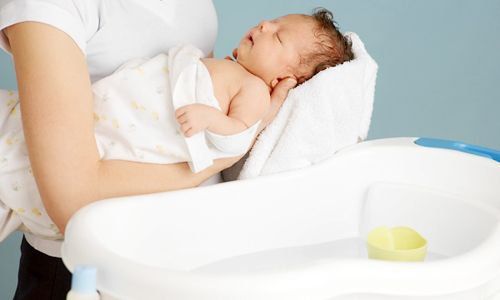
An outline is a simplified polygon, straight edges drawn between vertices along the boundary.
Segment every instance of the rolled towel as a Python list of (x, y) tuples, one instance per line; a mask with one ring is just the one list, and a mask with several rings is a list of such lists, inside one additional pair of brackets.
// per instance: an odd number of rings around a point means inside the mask
[(238, 179), (250, 178), (309, 166), (327, 158), (342, 148), (356, 143), (360, 140), (366, 139), (370, 124), (373, 106), (376, 77), (378, 68), (377, 64), (367, 52), (363, 43), (356, 33), (345, 33), (351, 39), (354, 59), (337, 66), (322, 71), (309, 80), (291, 91), (282, 107), (274, 120), (260, 135), (249, 155), (239, 175)]

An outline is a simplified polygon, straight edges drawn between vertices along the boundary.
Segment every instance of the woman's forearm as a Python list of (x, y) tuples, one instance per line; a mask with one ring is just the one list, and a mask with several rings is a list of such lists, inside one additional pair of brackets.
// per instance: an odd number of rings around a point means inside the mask
[(211, 175), (234, 163), (237, 159), (217, 161), (213, 167), (198, 174), (192, 174), (186, 164), (162, 165), (146, 164), (121, 161), (100, 161), (94, 134), (93, 102), (89, 78), (84, 55), (70, 37), (61, 31), (48, 25), (34, 22), (24, 22), (9, 27), (6, 31), (13, 54), (20, 98), (24, 134), (34, 177), (46, 210), (59, 229), (64, 232), (67, 221), (77, 210), (85, 205), (103, 198), (156, 192), (195, 186)]
[(99, 163), (99, 167), (97, 189), (98, 193), (97, 197), (101, 199), (106, 198), (131, 195), (151, 193), (182, 189), (197, 186), (210, 177), (235, 163), (239, 158), (232, 158), (228, 159), (220, 159), (215, 161), (214, 165), (198, 173), (193, 173), (187, 163), (170, 164), (166, 165), (142, 163), (118, 160), (104, 160)]
[(102, 199), (116, 197), (151, 193), (182, 189), (197, 186), (205, 180), (236, 162), (238, 158), (216, 160), (214, 165), (198, 173), (192, 173), (186, 162), (182, 163), (165, 165), (141, 163), (117, 160), (103, 160), (96, 163), (94, 168), (89, 168), (87, 173), (68, 172), (64, 174), (77, 177), (77, 180), (61, 180), (60, 185), (49, 187), (44, 186), (42, 198), (47, 211), (60, 230), (64, 232), (67, 223), (73, 214), (83, 206)]

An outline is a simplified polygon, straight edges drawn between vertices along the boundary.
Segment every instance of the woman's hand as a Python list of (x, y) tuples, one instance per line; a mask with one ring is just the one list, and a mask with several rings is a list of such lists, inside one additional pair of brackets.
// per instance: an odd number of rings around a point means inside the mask
[[(257, 132), (260, 133), (263, 129), (269, 125), (276, 115), (285, 100), (287, 96), (289, 91), (297, 85), (297, 80), (291, 77), (289, 77), (280, 81), (274, 88), (271, 93), (271, 102), (270, 107), (267, 114), (263, 119), (259, 127)], [(237, 61), (238, 55), (237, 47), (232, 52), (232, 56), (226, 56), (225, 59), (235, 61)]]
[(285, 78), (279, 82), (271, 92), (271, 101), (270, 106), (268, 112), (262, 121), (259, 127), (258, 132), (262, 131), (266, 127), (269, 125), (276, 115), (284, 102), (290, 90), (297, 85), (297, 81), (293, 78)]
[[(273, 90), (271, 94), (271, 100), (269, 109), (266, 115), (262, 120), (260, 124), (257, 132), (259, 133), (268, 125), (269, 125), (276, 115), (284, 102), (287, 96), (290, 89), (294, 88), (297, 84), (296, 80), (292, 78), (288, 78), (279, 82), (277, 86)], [(244, 164), (244, 162), (248, 156), (240, 156), (239, 158), (229, 163), (227, 169), (223, 173), (223, 177), (225, 181), (229, 181), (236, 180)], [(255, 143), (258, 134), (253, 138), (253, 143)]]

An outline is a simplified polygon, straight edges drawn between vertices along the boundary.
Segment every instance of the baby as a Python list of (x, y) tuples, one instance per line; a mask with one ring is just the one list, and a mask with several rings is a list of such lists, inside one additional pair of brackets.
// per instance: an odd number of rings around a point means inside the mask
[[(246, 153), (257, 133), (260, 120), (267, 114), (270, 104), (270, 92), (282, 79), (293, 78), (300, 84), (325, 68), (340, 64), (353, 58), (350, 41), (339, 32), (329, 11), (322, 9), (311, 15), (287, 15), (274, 20), (261, 22), (244, 36), (233, 53), (234, 59), (201, 58), (201, 51), (191, 47), (173, 47), (167, 55), (161, 54), (151, 59), (128, 62), (113, 74), (93, 84), (95, 115), (95, 133), (101, 159), (118, 159), (156, 163), (172, 163), (188, 161), (194, 171), (207, 167), (213, 159), (226, 156), (237, 156)], [(0, 209), (0, 241), (13, 231), (17, 229), (49, 239), (62, 239), (62, 235), (45, 211), (30, 168), (19, 113), (19, 105), (14, 92), (0, 91), (0, 98), (5, 98), (6, 105), (0, 106)], [(201, 157), (202, 161), (195, 164), (193, 157)]]
[(201, 59), (209, 71), (214, 84), (214, 92), (221, 107), (221, 111), (205, 105), (195, 104), (185, 106), (177, 110), (175, 115), (183, 133), (188, 137), (203, 130), (207, 129), (213, 132), (226, 135), (240, 132), (248, 128), (262, 118), (268, 110), (270, 99), (270, 92), (282, 79), (293, 78), (300, 84), (322, 70), (335, 65), (340, 64), (353, 58), (350, 41), (342, 35), (334, 24), (332, 13), (325, 9), (319, 9), (312, 16), (304, 15), (287, 15), (271, 21), (264, 21), (249, 30), (242, 39), (237, 49), (233, 50), (233, 56), (236, 61), (207, 58)]

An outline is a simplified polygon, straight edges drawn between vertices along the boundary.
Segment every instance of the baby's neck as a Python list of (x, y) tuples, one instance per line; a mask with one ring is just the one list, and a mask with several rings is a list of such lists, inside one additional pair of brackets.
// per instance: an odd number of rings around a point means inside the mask
[(268, 88), (269, 92), (273, 91), (271, 85), (266, 82), (265, 79), (251, 72), (247, 69), (241, 64), (238, 61), (231, 57), (227, 56), (226, 57), (225, 59), (233, 62), (237, 64), (250, 75), (252, 75), (261, 79), (263, 82)]

